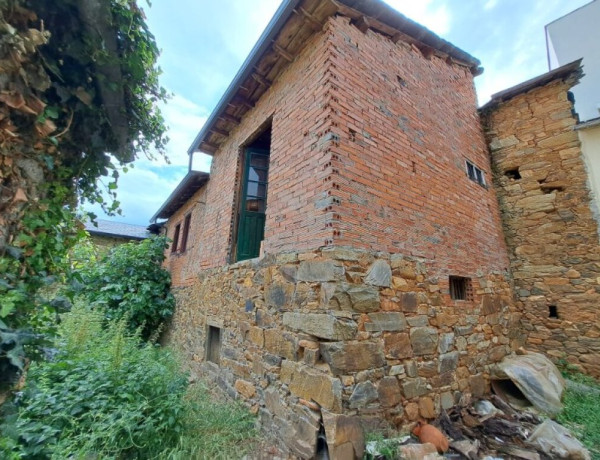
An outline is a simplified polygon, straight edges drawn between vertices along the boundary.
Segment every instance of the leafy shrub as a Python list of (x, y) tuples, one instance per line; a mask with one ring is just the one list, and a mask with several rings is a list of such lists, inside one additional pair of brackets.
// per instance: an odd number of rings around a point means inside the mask
[[(124, 320), (107, 322), (100, 310), (89, 311), (77, 306), (65, 318), (60, 331), (59, 351), (52, 361), (32, 364), (27, 379), (26, 389), (14, 407), (13, 414), (6, 415), (4, 426), (0, 427), (0, 458), (54, 458), (195, 458), (213, 452), (208, 458), (218, 457), (223, 451), (240, 453), (239, 442), (253, 435), (252, 417), (239, 407), (222, 404), (212, 405), (206, 389), (187, 393), (187, 377), (178, 370), (178, 362), (170, 352), (151, 344), (141, 344), (138, 333), (128, 332)], [(204, 449), (198, 452), (198, 444)]]
[[(76, 251), (74, 258), (78, 261), (74, 267), (75, 291), (93, 306), (103, 308), (108, 319), (118, 319), (127, 318), (131, 331), (142, 327), (142, 336), (147, 339), (156, 332), (162, 322), (172, 315), (175, 302), (170, 290), (170, 275), (161, 265), (164, 259), (164, 251), (167, 245), (167, 237), (155, 237), (136, 243), (128, 243), (113, 247), (102, 259), (93, 257), (89, 263), (76, 259), (82, 255)], [(79, 252), (89, 253), (89, 248), (83, 247)]]

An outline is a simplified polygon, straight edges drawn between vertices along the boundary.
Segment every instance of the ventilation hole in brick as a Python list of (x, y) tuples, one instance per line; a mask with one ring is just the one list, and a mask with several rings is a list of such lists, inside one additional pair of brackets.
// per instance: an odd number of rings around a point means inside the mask
[(457, 276), (449, 276), (450, 296), (452, 300), (472, 300), (473, 296), (473, 292), (470, 278), (463, 277)]
[(406, 87), (407, 85), (407, 84), (406, 80), (399, 76), (397, 76), (397, 80), (399, 85), (402, 87)]
[(416, 166), (416, 162), (414, 161), (412, 161), (412, 172), (415, 173), (417, 172)]
[(551, 305), (548, 307), (549, 311), (549, 318), (553, 318), (557, 319), (559, 318), (557, 308), (557, 306)]
[(515, 169), (511, 169), (504, 172), (504, 175), (510, 179), (516, 180), (521, 179), (521, 176), (518, 168), (513, 168)]
[(349, 133), (350, 141), (354, 142), (356, 141), (356, 137), (357, 133), (355, 130), (351, 129), (349, 129)]

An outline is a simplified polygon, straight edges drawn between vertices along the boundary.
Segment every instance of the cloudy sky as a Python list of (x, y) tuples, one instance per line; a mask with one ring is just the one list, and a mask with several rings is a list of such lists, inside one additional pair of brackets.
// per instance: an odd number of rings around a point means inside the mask
[[(108, 218), (95, 208), (99, 218), (135, 224), (145, 225), (186, 173), (188, 164), (187, 149), (280, 4), (282, 0), (153, 0), (151, 8), (145, 7), (149, 26), (162, 50), (160, 65), (163, 71), (162, 85), (174, 95), (162, 109), (169, 129), (170, 142), (167, 150), (172, 164), (154, 163), (141, 158), (120, 181), (118, 193), (124, 215)], [(480, 104), (485, 104), (491, 94), (548, 71), (544, 25), (589, 2), (589, 0), (385, 0), (401, 12), (481, 60), (486, 71), (475, 79)], [(210, 157), (195, 153), (194, 169), (209, 171)]]

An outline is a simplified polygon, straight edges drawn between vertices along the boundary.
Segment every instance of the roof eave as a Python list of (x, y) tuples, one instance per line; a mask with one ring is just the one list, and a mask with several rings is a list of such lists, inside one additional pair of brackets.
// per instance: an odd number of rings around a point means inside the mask
[[(226, 109), (242, 85), (252, 74), (256, 66), (261, 60), (293, 13), (296, 12), (303, 0), (285, 0), (280, 6), (246, 59), (200, 131), (188, 149), (188, 156), (196, 152), (203, 152), (212, 155), (218, 146), (212, 146), (213, 152), (201, 149), (202, 144), (210, 145), (208, 140), (220, 118), (226, 115)], [(411, 39), (449, 55), (455, 60), (470, 68), (474, 76), (481, 74), (483, 70), (480, 66), (480, 61), (461, 49), (444, 40), (423, 26), (408, 18), (401, 13), (385, 3), (381, 2), (377, 7), (385, 14), (375, 14), (374, 18), (391, 28), (399, 29), (401, 35), (409, 34)], [(354, 0), (328, 0), (337, 8), (337, 12), (341, 14), (350, 11), (355, 13), (360, 9), (361, 14), (367, 17), (373, 17), (369, 15), (369, 8), (376, 8), (367, 2), (358, 2)], [(396, 21), (384, 21), (390, 17)]]
[(285, 0), (280, 6), (252, 49), (244, 62), (215, 108), (210, 115), (191, 145), (188, 149), (188, 156), (199, 150), (199, 146), (204, 138), (209, 133), (219, 116), (225, 109), (229, 100), (234, 96), (240, 86), (250, 75), (254, 67), (261, 58), (263, 53), (271, 46), (271, 43), (278, 33), (280, 28), (287, 20), (289, 16), (302, 0)]
[(494, 108), (499, 104), (507, 101), (521, 94), (523, 94), (531, 90), (545, 85), (553, 81), (560, 79), (572, 79), (572, 86), (578, 83), (583, 74), (581, 63), (582, 58), (523, 82), (492, 95), (491, 100), (478, 110), (485, 111)]
[(197, 180), (201, 183), (200, 187), (209, 180), (210, 175), (207, 173), (199, 171), (189, 171), (185, 177), (181, 181), (174, 190), (151, 218), (150, 221), (151, 223), (155, 223), (158, 218), (167, 218), (171, 216), (161, 217), (164, 212), (193, 181)]

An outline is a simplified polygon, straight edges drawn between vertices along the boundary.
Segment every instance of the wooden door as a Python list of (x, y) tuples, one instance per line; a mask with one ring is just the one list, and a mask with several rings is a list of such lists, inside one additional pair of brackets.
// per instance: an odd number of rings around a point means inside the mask
[(265, 216), (266, 206), (269, 160), (269, 150), (250, 148), (245, 151), (242, 196), (240, 205), (239, 224), (237, 242), (237, 261), (258, 257), (260, 250), (260, 245), (264, 237)]

